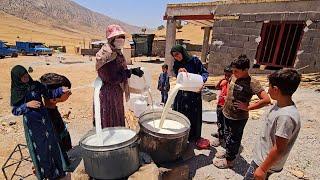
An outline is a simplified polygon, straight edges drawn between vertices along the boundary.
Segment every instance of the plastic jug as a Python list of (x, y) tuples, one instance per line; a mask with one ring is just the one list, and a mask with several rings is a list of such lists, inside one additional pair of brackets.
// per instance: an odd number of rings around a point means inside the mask
[(201, 75), (190, 73), (182, 72), (178, 74), (177, 78), (176, 83), (181, 85), (181, 86), (180, 90), (196, 92), (199, 92), (200, 88), (204, 85), (203, 79)]
[(134, 113), (135, 117), (139, 117), (147, 108), (147, 102), (145, 101), (138, 100), (134, 102)]
[(134, 111), (134, 103), (139, 100), (141, 101), (145, 101), (148, 97), (144, 95), (140, 94), (136, 94), (132, 93), (130, 95), (130, 99), (128, 103), (129, 109), (129, 110)]
[[(130, 78), (128, 80), (129, 85), (130, 89), (130, 92), (137, 93), (142, 93), (148, 90), (151, 86), (151, 78), (152, 80), (151, 74), (149, 70), (143, 67), (141, 67), (141, 70), (144, 71), (144, 75), (142, 77), (138, 77), (138, 76), (132, 74)], [(133, 68), (135, 66), (129, 66), (129, 68)]]

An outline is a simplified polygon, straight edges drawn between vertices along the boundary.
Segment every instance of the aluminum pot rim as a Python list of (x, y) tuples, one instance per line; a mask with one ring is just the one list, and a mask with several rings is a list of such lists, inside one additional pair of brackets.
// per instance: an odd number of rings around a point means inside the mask
[(94, 133), (91, 133), (90, 131), (80, 139), (79, 143), (80, 147), (84, 148), (85, 150), (98, 152), (105, 151), (111, 151), (127, 147), (137, 142), (138, 138), (138, 133), (131, 129), (124, 127), (107, 127), (109, 128), (104, 128), (102, 131), (114, 130), (121, 129), (129, 130), (134, 132), (135, 134), (136, 135), (132, 138), (128, 140), (121, 143), (116, 144), (112, 145), (104, 146), (93, 146), (85, 144), (83, 142), (85, 139), (93, 135), (95, 135), (95, 131)]
[(139, 118), (138, 122), (140, 127), (140, 131), (143, 131), (158, 138), (162, 138), (171, 139), (180, 138), (184, 136), (189, 133), (191, 124), (188, 118), (183, 114), (179, 112), (173, 110), (169, 110), (168, 113), (169, 114), (174, 114), (178, 116), (182, 117), (182, 119), (186, 122), (188, 126), (185, 131), (179, 133), (173, 134), (164, 134), (155, 132), (150, 130), (144, 126), (143, 127), (143, 122), (145, 122), (141, 120), (143, 116), (144, 116), (151, 113), (162, 113), (162, 110), (157, 110), (151, 111), (153, 110), (146, 110), (148, 111), (144, 111), (139, 117)]

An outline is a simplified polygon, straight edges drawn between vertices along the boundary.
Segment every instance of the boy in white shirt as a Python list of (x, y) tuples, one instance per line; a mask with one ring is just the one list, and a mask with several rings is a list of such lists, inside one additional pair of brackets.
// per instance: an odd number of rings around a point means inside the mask
[(259, 138), (258, 138), (256, 146), (253, 152), (253, 160), (245, 175), (244, 179), (249, 180), (253, 179), (258, 180), (262, 180), (267, 179), (273, 173), (281, 171), (296, 140), (301, 126), (299, 113), (292, 99), (292, 96), (299, 86), (301, 79), (301, 75), (296, 70), (290, 69), (284, 69), (268, 75), (269, 83), (269, 88), (268, 92), (271, 98), (278, 102), (268, 111), (264, 117), (264, 125)]

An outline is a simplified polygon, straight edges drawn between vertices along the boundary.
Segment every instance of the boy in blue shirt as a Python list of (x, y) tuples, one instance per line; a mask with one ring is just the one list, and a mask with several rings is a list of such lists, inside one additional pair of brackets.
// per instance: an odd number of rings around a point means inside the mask
[(168, 66), (169, 65), (165, 64), (163, 65), (162, 66), (162, 71), (164, 71), (160, 74), (158, 82), (158, 87), (157, 89), (162, 92), (161, 93), (162, 98), (161, 99), (161, 103), (166, 104), (166, 102), (168, 98), (168, 93), (170, 89), (170, 87), (169, 76), (167, 72), (168, 70)]

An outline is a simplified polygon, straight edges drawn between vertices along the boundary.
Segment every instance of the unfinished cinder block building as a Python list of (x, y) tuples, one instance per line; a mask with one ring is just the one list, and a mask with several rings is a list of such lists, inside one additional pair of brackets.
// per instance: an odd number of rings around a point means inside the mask
[[(210, 44), (207, 48), (203, 48), (203, 54), (209, 53), (209, 60), (206, 62), (210, 73), (215, 75), (222, 74), (224, 67), (241, 54), (245, 54), (251, 59), (253, 67), (256, 67), (252, 71), (257, 73), (266, 72), (260, 69), (277, 69), (285, 67), (289, 67), (300, 68), (302, 73), (316, 72), (320, 72), (320, 1), (286, 1), (264, 0), (256, 0), (254, 1), (235, 1), (219, 2), (195, 3), (168, 5), (165, 19), (168, 19), (167, 27), (167, 46), (172, 46), (170, 43), (173, 33), (171, 23), (176, 19), (184, 20), (193, 23), (198, 23), (204, 29), (212, 29), (212, 37), (211, 44), (207, 39), (206, 30), (204, 34), (204, 47)], [(173, 62), (171, 56), (166, 56), (167, 63)], [(207, 26), (211, 22), (211, 26)]]

